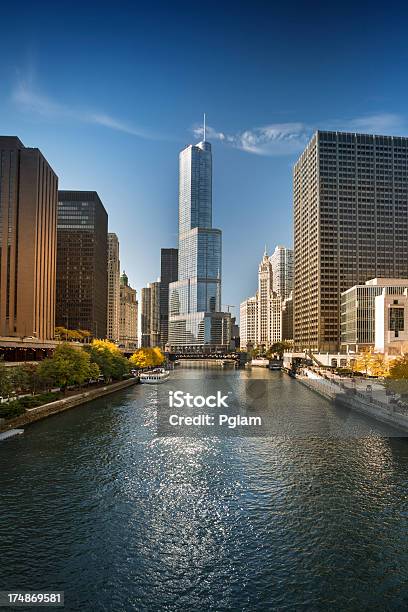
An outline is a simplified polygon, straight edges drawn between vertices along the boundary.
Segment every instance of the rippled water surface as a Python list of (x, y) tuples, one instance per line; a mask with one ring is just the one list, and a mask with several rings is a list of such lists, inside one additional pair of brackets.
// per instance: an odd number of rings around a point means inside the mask
[[(408, 531), (407, 526), (408, 440), (385, 437), (386, 430), (361, 417), (347, 415), (285, 375), (263, 371), (255, 375), (267, 381), (268, 409), (287, 426), (283, 433), (266, 437), (238, 437), (210, 438), (156, 437), (156, 411), (159, 394), (153, 386), (141, 385), (26, 427), (25, 434), (0, 444), (0, 589), (65, 590), (65, 610), (170, 610), (400, 610), (408, 608)], [(239, 390), (247, 373), (240, 371), (211, 372), (215, 388)], [(291, 435), (291, 422), (324, 423), (319, 435)], [(356, 436), (338, 435), (347, 420)], [(181, 369), (172, 374), (172, 384), (187, 376)], [(201, 383), (209, 371), (197, 370), (193, 373)]]

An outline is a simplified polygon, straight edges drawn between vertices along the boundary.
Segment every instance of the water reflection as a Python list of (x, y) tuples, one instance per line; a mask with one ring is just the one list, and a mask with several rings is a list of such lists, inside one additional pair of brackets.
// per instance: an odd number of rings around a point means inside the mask
[[(0, 523), (0, 584), (12, 588), (65, 590), (66, 610), (173, 610), (376, 609), (403, 609), (408, 566), (406, 516), (408, 452), (406, 440), (382, 438), (381, 426), (354, 415), (352, 428), (365, 436), (337, 437), (332, 432), (341, 431), (349, 417), (298, 383), (278, 373), (216, 372), (195, 372), (175, 371), (172, 380), (179, 385), (187, 380), (210, 390), (216, 387), (239, 394), (253, 382), (252, 399), (256, 401), (259, 380), (271, 385), (273, 402), (268, 398), (263, 410), (271, 410), (283, 433), (267, 437), (156, 437), (156, 406), (164, 390), (142, 385), (30, 426), (25, 434), (0, 445), (1, 518)], [(294, 427), (324, 422), (323, 435), (291, 436)]]

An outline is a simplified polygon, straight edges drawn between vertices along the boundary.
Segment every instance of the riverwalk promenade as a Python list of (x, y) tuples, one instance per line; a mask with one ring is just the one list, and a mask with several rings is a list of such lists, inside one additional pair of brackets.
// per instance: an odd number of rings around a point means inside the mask
[(380, 382), (367, 380), (343, 378), (331, 373), (322, 373), (313, 368), (300, 368), (296, 375), (297, 380), (324, 397), (332, 400), (341, 405), (393, 426), (408, 434), (408, 406), (392, 402), (392, 397), (386, 394), (386, 390)]

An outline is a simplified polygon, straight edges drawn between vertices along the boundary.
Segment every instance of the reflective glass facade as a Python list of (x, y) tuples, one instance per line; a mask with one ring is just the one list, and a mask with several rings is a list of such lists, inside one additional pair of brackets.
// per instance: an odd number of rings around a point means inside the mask
[(196, 145), (189, 145), (180, 153), (179, 178), (179, 238), (178, 261), (178, 281), (169, 284), (169, 335), (168, 342), (172, 347), (199, 346), (205, 345), (218, 346), (228, 345), (229, 314), (221, 313), (221, 262), (222, 254), (221, 247), (222, 235), (221, 230), (212, 228), (212, 162), (211, 145), (207, 142), (201, 142)]

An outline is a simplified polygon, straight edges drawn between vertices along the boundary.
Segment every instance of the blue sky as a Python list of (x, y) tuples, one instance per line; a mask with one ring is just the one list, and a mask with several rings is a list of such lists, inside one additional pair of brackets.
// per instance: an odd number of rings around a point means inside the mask
[(159, 275), (160, 247), (177, 245), (178, 152), (186, 144), (197, 141), (197, 130), (206, 111), (214, 164), (214, 225), (223, 229), (223, 303), (236, 304), (255, 292), (257, 267), (265, 242), (270, 250), (277, 244), (292, 244), (292, 165), (315, 128), (408, 135), (407, 104), (408, 42), (406, 32), (407, 13), (403, 3), (344, 3), (330, 7), (330, 3), (275, 3), (255, 2), (205, 2), (101, 3), (23, 3), (2, 6), (2, 41), (0, 57), (0, 134), (17, 134), (26, 146), (39, 146), (59, 176), (61, 189), (96, 189), (108, 210), (110, 229), (119, 235), (122, 265), (137, 290)]

